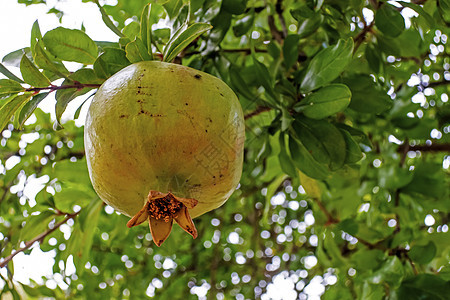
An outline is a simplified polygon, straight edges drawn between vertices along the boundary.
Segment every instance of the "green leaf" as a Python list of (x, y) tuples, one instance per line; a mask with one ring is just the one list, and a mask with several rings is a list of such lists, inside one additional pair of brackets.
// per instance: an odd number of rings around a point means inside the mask
[(350, 38), (346, 40), (340, 39), (335, 46), (331, 46), (322, 50), (313, 57), (307, 68), (306, 73), (301, 83), (300, 89), (303, 93), (307, 93), (324, 85), (336, 79), (344, 70), (352, 58), (353, 46), (353, 40)]
[(170, 38), (170, 29), (168, 28), (159, 28), (161, 29), (157, 29), (152, 32), (152, 37), (154, 41), (155, 42), (159, 44), (167, 44)]
[(18, 128), (22, 128), (27, 119), (30, 117), (37, 107), (42, 100), (44, 100), (49, 93), (48, 92), (46, 93), (41, 93), (36, 95), (32, 97), (32, 99), (25, 104), (22, 108), (19, 114), (19, 118), (18, 122), (20, 127)]
[(405, 7), (407, 7), (413, 10), (419, 14), (419, 15), (425, 19), (431, 29), (435, 27), (435, 21), (431, 15), (425, 11), (423, 7), (417, 4), (408, 2), (400, 1), (396, 1), (400, 4)]
[(252, 55), (253, 61), (253, 63), (256, 70), (256, 78), (258, 83), (262, 86), (263, 86), (266, 94), (265, 98), (269, 104), (274, 107), (278, 106), (277, 103), (277, 97), (274, 92), (274, 81), (269, 72), (269, 71), (265, 65), (257, 60), (254, 54)]
[(222, 8), (226, 11), (230, 13), (235, 15), (239, 15), (245, 12), (247, 5), (248, 0), (222, 0)]
[[(384, 260), (384, 255), (383, 251), (376, 249), (369, 249), (363, 248), (359, 250), (352, 256), (351, 260), (358, 266), (357, 271), (358, 272), (366, 271), (367, 270), (378, 269), (381, 265), (381, 264)], [(359, 230), (359, 225), (358, 228)]]
[(85, 103), (89, 100), (91, 96), (94, 96), (94, 94), (93, 94), (89, 97), (87, 97), (83, 102), (77, 109), (74, 114), (73, 118), (74, 120), (79, 118), (79, 117), (81, 113), (81, 111)]
[(179, 13), (183, 5), (183, 1), (181, 0), (170, 0), (163, 4), (163, 5), (168, 15), (171, 20), (175, 18)]
[(419, 245), (415, 245), (411, 247), (410, 251), (408, 252), (409, 256), (413, 261), (418, 263), (421, 264), (426, 264), (432, 261), (435, 256), (436, 256), (437, 250), (436, 245), (431, 241), (430, 240), (427, 244), (423, 246)]
[(390, 285), (394, 289), (399, 287), (404, 277), (405, 273), (404, 268), (401, 262), (397, 256), (390, 256), (384, 263), (381, 268), (374, 272), (375, 273), (368, 278), (369, 283), (378, 284), (385, 282)]
[(440, 199), (443, 199), (448, 193), (448, 189), (446, 186), (445, 177), (439, 164), (429, 163), (422, 163), (417, 165), (414, 171), (414, 176), (410, 183), (402, 188), (402, 191), (409, 194), (416, 194), (416, 193)]
[(255, 17), (254, 10), (253, 10), (248, 14), (247, 14), (242, 18), (236, 21), (235, 25), (232, 28), (233, 32), (236, 37), (239, 37), (247, 33), (252, 27), (254, 23)]
[(450, 292), (450, 282), (444, 280), (438, 276), (433, 274), (419, 274), (403, 282), (398, 290), (397, 295), (397, 299), (420, 300), (428, 299), (431, 300), (447, 300)]
[(349, 104), (352, 95), (350, 89), (346, 85), (340, 84), (332, 84), (322, 88), (308, 96), (294, 106), (294, 111), (301, 112), (307, 117), (313, 119), (322, 119), (345, 110)]
[(63, 28), (64, 27), (59, 27), (50, 31), (49, 31), (44, 35), (43, 40), (47, 50), (57, 58), (66, 61), (72, 61), (87, 64), (93, 64), (97, 57), (98, 49), (95, 43), (87, 34), (80, 30)]
[(143, 42), (138, 38), (135, 39), (135, 40), (127, 44), (125, 48), (126, 54), (127, 59), (132, 63), (138, 62), (141, 61), (145, 61), (152, 60), (152, 58), (149, 54)]
[(293, 8), (289, 11), (292, 16), (295, 20), (299, 21), (305, 18), (308, 18), (314, 15), (315, 13), (313, 9), (312, 10), (308, 4), (302, 4)]
[(382, 59), (379, 51), (378, 51), (373, 47), (374, 46), (370, 44), (366, 46), (365, 52), (365, 56), (370, 68), (376, 73), (380, 72), (380, 71), (382, 64)]
[(78, 186), (67, 186), (59, 192), (54, 195), (54, 199), (56, 208), (64, 212), (69, 213), (73, 212), (74, 205), (77, 205), (83, 208), (89, 204), (92, 199), (97, 199), (95, 192), (87, 189), (83, 189)]
[(228, 13), (222, 9), (219, 14), (210, 21), (213, 27), (208, 36), (207, 49), (206, 53), (214, 52), (217, 46), (222, 42), (226, 35), (231, 25), (232, 18), (232, 14)]
[(18, 67), (20, 66), (20, 62), (24, 53), (30, 58), (34, 57), (31, 53), (31, 52), (29, 47), (24, 47), (26, 48), (19, 49), (8, 54), (3, 57), (2, 61), (5, 65), (9, 66)]
[(212, 26), (206, 23), (195, 23), (191, 25), (186, 29), (181, 32), (174, 35), (165, 47), (164, 50), (163, 61), (167, 62), (171, 62), (179, 53), (193, 41), (202, 34), (212, 28)]
[(252, 93), (243, 77), (242, 77), (240, 73), (240, 69), (232, 65), (229, 69), (229, 73), (231, 84), (231, 85), (235, 91), (243, 96), (249, 100), (253, 100), (257, 98), (256, 94)]
[(98, 57), (94, 64), (94, 70), (97, 76), (100, 78), (106, 79), (130, 64), (130, 62), (127, 58), (125, 51), (117, 48), (104, 48), (105, 52)]
[(321, 163), (317, 162), (310, 153), (301, 142), (297, 140), (290, 136), (289, 141), (289, 148), (292, 159), (295, 166), (309, 177), (317, 179), (324, 179), (328, 177), (328, 169), (326, 165)]
[(349, 132), (348, 131), (341, 128), (339, 128), (344, 138), (346, 145), (346, 152), (345, 163), (348, 164), (356, 163), (357, 162), (363, 158), (363, 155), (360, 147)]
[(26, 102), (32, 97), (32, 93), (27, 93), (20, 95), (11, 97), (10, 101), (4, 104), (0, 109), (0, 131), (9, 123), (12, 117), (16, 111), (17, 110)]
[(353, 236), (357, 234), (358, 232), (359, 227), (357, 222), (353, 219), (345, 219), (338, 224), (337, 228)]
[[(342, 167), (345, 161), (346, 153), (346, 146), (344, 138), (339, 130), (335, 126), (324, 120), (314, 120), (306, 118), (301, 119), (297, 118), (292, 126), (297, 136), (308, 151), (317, 162), (328, 165), (331, 170), (336, 170)], [(308, 175), (305, 171), (304, 173)]]
[(448, 0), (438, 0), (438, 5), (439, 11), (443, 20), (448, 23), (449, 21), (450, 23), (450, 12), (449, 14), (450, 8), (450, 1)]
[(283, 174), (274, 179), (268, 186), (267, 188), (267, 192), (265, 198), (265, 208), (263, 213), (262, 220), (263, 224), (267, 225), (268, 221), (269, 213), (271, 205), (271, 199), (275, 194), (278, 189), (282, 183), (286, 180), (287, 176)]
[(25, 225), (20, 232), (20, 236), (19, 241), (26, 241), (30, 240), (34, 238), (38, 235), (44, 232), (48, 229), (48, 224), (55, 216), (54, 211), (46, 210), (41, 212), (41, 213), (37, 215), (33, 215), (29, 216), (26, 220), (26, 224)]
[(305, 5), (301, 5), (295, 8), (290, 10), (291, 15), (298, 21), (298, 29), (297, 33), (299, 34), (300, 38), (304, 38), (309, 36), (317, 30), (324, 20), (324, 16), (320, 13), (313, 10), (306, 4)]
[(299, 20), (299, 24), (297, 32), (300, 38), (304, 38), (308, 37), (318, 30), (320, 26), (323, 22), (324, 21), (324, 17), (321, 13), (317, 13), (312, 16), (312, 17), (304, 19), (300, 21)]
[(151, 15), (151, 11), (152, 7), (151, 4), (147, 4), (144, 8), (141, 15), (140, 34), (141, 39), (144, 46), (147, 50), (148, 56), (150, 56), (150, 60), (153, 59), (152, 49), (151, 44), (152, 46), (152, 30)]
[(30, 46), (31, 52), (33, 56), (35, 55), (34, 52), (36, 44), (42, 39), (42, 36), (39, 25), (38, 20), (36, 20), (33, 24), (31, 32), (31, 37)]
[(297, 171), (291, 159), (288, 154), (286, 147), (286, 141), (285, 143), (286, 135), (284, 134), (280, 134), (279, 140), (280, 146), (280, 152), (278, 156), (279, 163), (281, 168), (286, 174), (292, 178), (298, 177), (297, 176)]
[[(84, 266), (89, 259), (94, 237), (94, 234), (97, 227), (101, 211), (104, 203), (97, 198), (97, 199), (92, 200), (88, 207), (84, 208), (82, 212), (79, 216), (80, 222), (81, 227), (83, 231), (83, 237), (80, 250), (81, 254), (81, 265)], [(87, 222), (82, 220), (83, 220), (90, 220)]]
[(69, 72), (62, 63), (55, 58), (54, 57), (50, 57), (51, 54), (46, 52), (42, 47), (42, 43), (41, 41), (37, 43), (36, 43), (34, 51), (34, 61), (38, 67), (42, 68), (42, 69), (50, 71), (64, 78), (66, 78), (67, 74), (69, 74)]
[(24, 54), (21, 61), (20, 66), (20, 70), (23, 78), (25, 82), (33, 87), (44, 88), (42, 87), (47, 87), (52, 84), (51, 83), (47, 77), (41, 73), (33, 63), (29, 60), (25, 54)]
[(385, 294), (385, 290), (383, 286), (381, 285), (370, 284), (369, 282), (365, 281), (362, 287), (362, 290), (361, 299), (368, 300), (379, 300), (383, 299)]
[(393, 106), (393, 102), (385, 90), (376, 83), (374, 81), (369, 75), (362, 74), (358, 74), (348, 78), (344, 78), (344, 83), (350, 88), (352, 95), (352, 99), (349, 105), (349, 107), (359, 112), (374, 114), (379, 114), (387, 110)]
[(93, 1), (96, 3), (101, 13), (104, 24), (113, 32), (120, 37), (124, 37), (124, 35), (114, 24), (102, 6), (100, 5), (98, 0)]
[(299, 44), (300, 36), (291, 34), (286, 37), (283, 44), (283, 54), (284, 60), (283, 62), (287, 70), (288, 70), (297, 62), (299, 54)]
[(104, 83), (102, 79), (98, 78), (93, 69), (84, 68), (80, 69), (79, 69), (73, 73), (69, 76), (69, 79), (75, 82), (78, 82), (82, 84), (99, 84)]
[(0, 97), (6, 95), (17, 93), (21, 92), (25, 90), (18, 82), (10, 79), (0, 79)]
[(413, 179), (414, 173), (405, 168), (400, 167), (396, 165), (390, 164), (385, 167), (380, 168), (379, 173), (379, 182), (380, 186), (389, 189), (395, 189), (403, 187), (410, 183)]
[(137, 39), (135, 38), (139, 37), (140, 31), (140, 23), (134, 21), (132, 22), (131, 22), (127, 25), (126, 25), (122, 31), (125, 36), (132, 40)]
[[(61, 89), (57, 90), (55, 97), (57, 102), (56, 101), (55, 109), (57, 123), (61, 125), (61, 117), (64, 112), (66, 109), (68, 104), (77, 97), (82, 95), (95, 88), (93, 87), (86, 87), (82, 89), (74, 88)], [(65, 81), (64, 80), (63, 85), (70, 85), (74, 83), (70, 81)]]
[(51, 174), (54, 177), (63, 182), (72, 184), (75, 183), (80, 185), (91, 186), (91, 183), (89, 177), (86, 160), (84, 158), (76, 161), (77, 162), (72, 162), (68, 159), (60, 161), (53, 166)]
[(342, 252), (340, 248), (339, 248), (337, 244), (337, 240), (332, 232), (328, 230), (325, 230), (322, 235), (323, 237), (324, 235), (323, 246), (324, 250), (326, 251), (328, 255), (332, 262), (332, 265), (339, 267), (348, 265), (347, 260), (342, 254)]
[(403, 17), (399, 11), (394, 7), (388, 3), (384, 3), (376, 12), (375, 19), (375, 24), (379, 30), (388, 36), (393, 37), (399, 36), (405, 28), (405, 22)]
[(19, 83), (24, 83), (24, 81), (16, 76), (11, 72), (2, 64), (0, 62), (0, 73), (1, 73), (9, 79), (15, 81)]

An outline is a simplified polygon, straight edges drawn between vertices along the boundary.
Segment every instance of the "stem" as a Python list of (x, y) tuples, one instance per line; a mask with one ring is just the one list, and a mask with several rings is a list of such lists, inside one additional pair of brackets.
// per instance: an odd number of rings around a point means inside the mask
[(322, 202), (319, 198), (314, 198), (315, 201), (318, 205), (321, 211), (326, 215), (327, 219), (328, 219), (326, 224), (324, 225), (327, 226), (331, 224), (335, 224), (340, 222), (339, 219), (338, 219), (331, 215), (331, 214), (326, 208)]
[(282, 32), (283, 38), (286, 38), (288, 34), (288, 33), (285, 20), (283, 14), (282, 1), (284, 0), (277, 0), (277, 2), (275, 6), (275, 9), (282, 27)]
[(39, 88), (35, 87), (26, 89), (25, 91), (28, 92), (33, 92), (38, 93), (41, 91), (46, 90), (50, 90), (50, 92), (52, 92), (58, 90), (76, 88), (74, 89), (80, 90), (84, 88), (92, 87), (93, 88), (97, 88), (101, 86), (101, 84), (84, 84), (77, 82), (71, 85), (66, 85), (56, 86), (52, 85), (48, 87)]
[(405, 253), (406, 258), (407, 260), (410, 264), (415, 275), (418, 275), (419, 273), (414, 263), (411, 259), (407, 253)]
[(373, 22), (369, 25), (366, 24), (360, 33), (354, 38), (354, 42), (355, 44), (353, 53), (357, 53), (356, 52), (359, 47), (364, 41), (366, 38), (367, 33), (368, 33), (371, 31), (374, 24), (374, 22)]
[(266, 112), (272, 110), (272, 108), (270, 107), (262, 106), (258, 106), (255, 110), (245, 115), (244, 118), (246, 120), (258, 115), (264, 112)]
[(433, 87), (445, 85), (449, 85), (450, 83), (450, 81), (448, 81), (442, 80), (444, 81), (440, 81), (432, 82), (428, 83), (427, 87)]
[(405, 144), (402, 144), (397, 150), (397, 152), (402, 153), (403, 153), (405, 148), (409, 151), (433, 152), (450, 152), (450, 144), (448, 143), (445, 143), (441, 144), (421, 145), (416, 145), (410, 146), (412, 145), (405, 146)]
[(28, 249), (36, 242), (40, 242), (42, 241), (49, 235), (57, 229), (62, 225), (66, 223), (68, 220), (72, 219), (77, 216), (80, 212), (79, 210), (78, 212), (71, 214), (67, 214), (65, 218), (60, 222), (56, 224), (53, 228), (49, 229), (42, 233), (37, 236), (31, 240), (27, 242), (25, 242), (25, 246), (12, 253), (7, 257), (0, 263), (0, 268), (2, 268), (6, 266), (17, 254), (24, 251)]

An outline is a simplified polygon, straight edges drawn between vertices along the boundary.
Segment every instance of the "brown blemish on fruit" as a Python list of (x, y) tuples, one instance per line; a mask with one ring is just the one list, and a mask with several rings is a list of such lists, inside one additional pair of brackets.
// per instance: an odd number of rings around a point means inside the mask
[(201, 79), (202, 76), (199, 74), (197, 74), (193, 76), (197, 79)]

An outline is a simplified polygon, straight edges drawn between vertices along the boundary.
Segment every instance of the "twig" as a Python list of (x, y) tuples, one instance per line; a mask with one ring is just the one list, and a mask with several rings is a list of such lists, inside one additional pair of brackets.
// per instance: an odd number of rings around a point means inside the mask
[(360, 33), (354, 38), (354, 42), (355, 44), (353, 53), (357, 53), (356, 52), (359, 47), (363, 42), (365, 39), (368, 32), (371, 32), (373, 25), (374, 27), (374, 22), (373, 22), (369, 25), (366, 24)]
[(35, 92), (37, 93), (44, 90), (57, 91), (55, 90), (69, 89), (74, 88), (78, 90), (89, 87), (96, 88), (100, 87), (102, 85), (100, 84), (84, 84), (77, 82), (71, 85), (66, 85), (56, 86), (52, 85), (47, 87), (38, 88), (36, 87), (29, 88), (24, 91), (29, 92)]
[(418, 275), (419, 273), (414, 263), (411, 259), (407, 253), (405, 253), (405, 256), (407, 260), (410, 264), (415, 275)]
[(12, 253), (7, 257), (0, 263), (0, 268), (2, 268), (6, 266), (17, 254), (26, 250), (30, 248), (35, 242), (39, 242), (43, 241), (46, 237), (68, 221), (68, 220), (72, 219), (77, 216), (80, 212), (79, 210), (78, 212), (71, 214), (67, 214), (65, 218), (60, 222), (54, 225), (54, 227), (45, 231), (37, 236), (31, 240), (27, 242), (25, 242), (25, 246)]
[(375, 249), (386, 250), (386, 247), (383, 247), (382, 243), (384, 240), (381, 241), (374, 244), (375, 243), (371, 243), (365, 240), (360, 238), (360, 237), (355, 236), (356, 239), (357, 237), (358, 242), (366, 246), (370, 249)]
[[(421, 145), (409, 145), (408, 147), (408, 151), (412, 151), (431, 152), (450, 152), (450, 144), (446, 143), (439, 143), (441, 144)], [(397, 150), (397, 152), (402, 153), (404, 152), (405, 147), (403, 143)]]
[(328, 219), (326, 224), (324, 225), (327, 226), (333, 224), (339, 223), (340, 221), (332, 215), (331, 214), (326, 208), (319, 198), (314, 198), (314, 200), (318, 205), (321, 211), (326, 215), (327, 219)]
[[(244, 52), (246, 54), (251, 54), (252, 49), (247, 48), (237, 49), (223, 49), (223, 48), (218, 51), (220, 52), (235, 53)], [(255, 47), (254, 52), (259, 53), (265, 53), (268, 51), (265, 49), (260, 49), (256, 48)]]
[(268, 19), (268, 23), (270, 30), (271, 34), (276, 41), (281, 44), (283, 43), (283, 37), (281, 32), (277, 29), (275, 24), (275, 20), (273, 16), (269, 14)]
[(272, 110), (272, 108), (270, 107), (262, 106), (258, 106), (255, 110), (251, 112), (246, 114), (244, 117), (245, 120), (249, 119), (262, 113), (265, 112)]
[(444, 81), (429, 82), (427, 86), (425, 87), (435, 87), (445, 85), (449, 85), (450, 83), (450, 81), (448, 81), (442, 80)]
[(283, 38), (286, 38), (288, 34), (288, 33), (285, 20), (283, 14), (282, 1), (284, 0), (277, 0), (275, 7), (275, 9), (282, 27), (282, 32)]
[(10, 190), (10, 189), (14, 183), (12, 180), (10, 183), (3, 187), (3, 192), (1, 197), (0, 198), (0, 204), (5, 200), (7, 195)]

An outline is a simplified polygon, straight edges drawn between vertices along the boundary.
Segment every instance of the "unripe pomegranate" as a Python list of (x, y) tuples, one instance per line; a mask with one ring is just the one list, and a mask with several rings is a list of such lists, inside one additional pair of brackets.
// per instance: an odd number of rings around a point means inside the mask
[(120, 212), (132, 218), (128, 223), (129, 228), (148, 220), (154, 241), (159, 247), (171, 231), (173, 219), (194, 238), (198, 235), (192, 219), (220, 206), (229, 198), (238, 184), (242, 170), (245, 129), (242, 109), (235, 94), (223, 81), (209, 74), (180, 65), (156, 61), (146, 61), (133, 64), (123, 69), (104, 82), (95, 95), (89, 108), (85, 128), (85, 148), (90, 177), (94, 188), (102, 200)]

